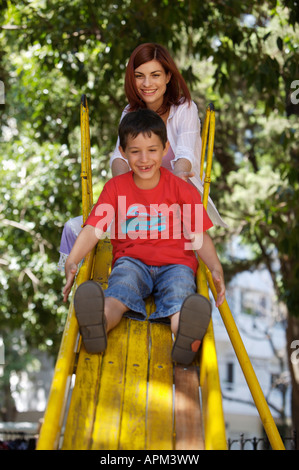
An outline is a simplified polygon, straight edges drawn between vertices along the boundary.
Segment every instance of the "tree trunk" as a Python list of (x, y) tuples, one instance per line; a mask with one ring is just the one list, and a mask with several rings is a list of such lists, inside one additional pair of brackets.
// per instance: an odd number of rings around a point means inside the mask
[(287, 352), (289, 364), (289, 368), (291, 376), (292, 388), (292, 414), (293, 428), (296, 434), (296, 448), (299, 449), (299, 318), (292, 316), (289, 314), (288, 318), (287, 337)]
[(1, 420), (5, 422), (11, 421), (15, 421), (17, 412), (14, 399), (12, 397), (9, 383), (6, 383), (3, 388), (4, 396), (4, 402), (2, 408), (1, 406), (0, 412)]

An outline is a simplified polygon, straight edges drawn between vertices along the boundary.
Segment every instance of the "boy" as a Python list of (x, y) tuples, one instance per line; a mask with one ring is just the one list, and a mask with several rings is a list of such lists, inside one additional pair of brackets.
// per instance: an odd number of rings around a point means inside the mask
[(162, 159), (167, 153), (169, 147), (165, 123), (156, 113), (147, 108), (127, 114), (119, 124), (120, 152), (127, 159), (131, 171), (108, 181), (77, 239), (65, 265), (66, 283), (63, 292), (65, 302), (69, 295), (79, 263), (96, 244), (109, 225), (113, 250), (112, 269), (105, 294), (98, 283), (89, 280), (77, 287), (74, 303), (80, 331), (86, 350), (91, 353), (99, 353), (107, 347), (107, 333), (119, 323), (123, 315), (142, 320), (146, 318), (144, 298), (154, 294), (156, 309), (149, 320), (170, 319), (171, 329), (176, 337), (172, 352), (172, 360), (189, 365), (194, 358), (210, 321), (211, 305), (208, 299), (196, 293), (195, 276), (198, 264), (193, 248), (210, 270), (217, 290), (216, 307), (224, 301), (225, 289), (222, 269), (212, 241), (206, 231), (212, 224), (201, 204), (201, 198), (196, 188), (161, 167)]

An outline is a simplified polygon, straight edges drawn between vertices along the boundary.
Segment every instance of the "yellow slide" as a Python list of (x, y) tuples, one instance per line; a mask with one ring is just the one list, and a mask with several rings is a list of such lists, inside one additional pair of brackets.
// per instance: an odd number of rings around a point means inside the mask
[[(81, 343), (72, 299), (56, 364), (47, 406), (37, 445), (37, 450), (176, 450), (227, 449), (221, 391), (212, 320), (204, 339), (200, 353), (192, 365), (187, 367), (174, 364), (171, 359), (172, 337), (169, 326), (136, 321), (123, 318), (119, 325), (110, 332), (107, 350), (103, 354), (90, 355)], [(219, 309), (260, 415), (271, 445), (273, 449), (285, 449), (255, 375), (226, 301)], [(82, 96), (81, 105), (81, 171), (83, 219), (87, 218), (93, 203), (90, 151), (89, 114), (86, 97)], [(110, 270), (112, 254), (110, 240), (104, 239), (99, 242), (95, 250), (87, 256), (78, 274), (73, 289), (73, 295), (78, 285), (92, 278), (106, 288)], [(215, 118), (213, 105), (208, 105), (202, 136), (202, 163), (207, 153), (203, 202), (206, 208), (209, 188), (215, 129)], [(215, 297), (215, 290), (211, 276), (202, 263), (198, 270), (198, 284), (202, 295), (209, 296), (208, 284)], [(148, 314), (153, 310), (153, 302), (150, 297), (147, 302)]]

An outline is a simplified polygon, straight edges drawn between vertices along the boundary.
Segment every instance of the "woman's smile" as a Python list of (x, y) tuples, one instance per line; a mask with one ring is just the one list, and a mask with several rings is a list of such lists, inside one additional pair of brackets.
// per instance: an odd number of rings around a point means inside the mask
[(163, 103), (164, 95), (165, 94), (167, 85), (171, 77), (171, 73), (166, 73), (164, 69), (160, 63), (156, 60), (152, 60), (141, 65), (135, 69), (135, 80), (137, 89), (140, 96), (145, 103), (147, 107), (155, 111), (159, 109)]

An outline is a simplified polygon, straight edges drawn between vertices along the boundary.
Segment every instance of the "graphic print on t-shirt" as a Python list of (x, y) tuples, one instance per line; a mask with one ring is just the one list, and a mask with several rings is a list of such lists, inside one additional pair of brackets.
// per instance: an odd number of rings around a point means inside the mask
[(121, 224), (122, 233), (127, 234), (134, 232), (147, 232), (145, 233), (156, 231), (161, 232), (166, 230), (166, 217), (159, 211), (155, 207), (149, 206), (145, 206), (141, 204), (137, 204), (135, 205), (131, 205), (127, 211), (125, 219)]
[[(120, 225), (118, 234), (119, 238), (128, 237), (136, 240), (137, 238), (146, 239), (180, 239), (186, 235), (188, 240), (192, 232), (191, 215), (191, 206), (187, 204), (183, 206), (183, 211), (179, 204), (175, 203), (170, 205), (162, 203), (163, 204), (152, 204), (148, 206), (141, 204), (132, 204), (124, 211), (118, 210)], [(202, 230), (202, 204), (197, 211), (197, 227), (200, 233)]]

